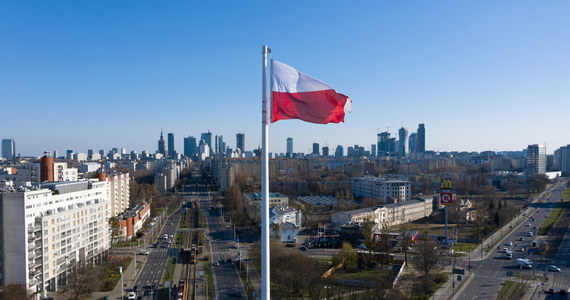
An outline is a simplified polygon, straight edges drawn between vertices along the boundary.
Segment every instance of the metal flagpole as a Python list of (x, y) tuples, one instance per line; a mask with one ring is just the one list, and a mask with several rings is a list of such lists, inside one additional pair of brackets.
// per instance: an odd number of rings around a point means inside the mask
[(269, 227), (269, 188), (268, 135), (268, 127), (269, 121), (268, 108), (267, 77), (268, 56), (271, 51), (265, 44), (262, 48), (262, 154), (262, 176), (261, 180), (262, 192), (261, 219), (262, 223), (261, 230), (262, 237), (261, 246), (261, 266), (262, 270), (261, 287), (261, 300), (270, 300), (270, 281), (269, 264), (270, 258)]

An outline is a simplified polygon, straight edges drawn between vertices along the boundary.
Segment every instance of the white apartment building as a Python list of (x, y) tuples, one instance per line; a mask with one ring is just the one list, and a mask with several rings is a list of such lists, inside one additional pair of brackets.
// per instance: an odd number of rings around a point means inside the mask
[(367, 176), (362, 176), (364, 177), (352, 178), (352, 192), (355, 197), (379, 199), (380, 201), (388, 203), (394, 203), (411, 200), (411, 185), (409, 181), (399, 180), (391, 180), (377, 177)]
[(110, 207), (110, 217), (116, 216), (124, 212), (130, 205), (130, 178), (129, 173), (112, 173), (107, 175), (106, 180), (108, 184), (107, 186), (108, 190), (108, 196)]
[(54, 162), (53, 167), (54, 177), (54, 182), (75, 181), (79, 180), (78, 179), (78, 172), (77, 168), (68, 168), (66, 162)]
[(107, 183), (94, 180), (75, 182), (53, 182), (44, 184), (39, 188), (27, 189), (4, 185), (0, 190), (0, 285), (25, 285), (30, 292), (54, 291), (60, 285), (65, 283), (70, 270), (78, 264), (99, 262), (103, 252), (109, 249), (110, 245), (109, 237)]
[(354, 210), (335, 213), (331, 215), (331, 222), (334, 228), (339, 229), (341, 226), (353, 223), (361, 223), (368, 219), (382, 226), (393, 226), (417, 220), (429, 216), (433, 211), (433, 197), (424, 197), (402, 202), (389, 204), (382, 206), (365, 208)]

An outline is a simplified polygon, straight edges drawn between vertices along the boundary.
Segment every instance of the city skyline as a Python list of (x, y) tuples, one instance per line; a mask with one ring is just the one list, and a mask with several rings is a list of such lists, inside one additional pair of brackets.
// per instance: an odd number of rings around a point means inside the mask
[[(353, 100), (354, 109), (342, 124), (316, 125), (293, 120), (271, 124), (269, 129), (270, 153), (285, 153), (285, 138), (294, 137), (296, 151), (309, 153), (313, 142), (328, 147), (359, 145), (369, 149), (376, 141), (376, 135), (388, 127), (393, 137), (402, 126), (412, 133), (420, 123), (426, 124), (426, 150), (445, 151), (520, 151), (532, 144), (544, 144), (548, 154), (570, 143), (563, 131), (570, 123), (564, 114), (569, 105), (567, 83), (570, 78), (570, 41), (566, 38), (570, 22), (565, 13), (570, 7), (570, 3), (559, 1), (544, 3), (496, 2), (459, 3), (444, 1), (436, 3), (379, 3), (370, 1), (354, 4), (339, 1), (304, 3), (303, 10), (295, 10), (285, 3), (224, 3), (224, 10), (214, 3), (120, 3), (109, 1), (90, 3), (5, 1), (0, 6), (0, 34), (7, 45), (0, 53), (1, 79), (0, 97), (6, 105), (14, 105), (0, 128), (0, 137), (14, 139), (21, 155), (41, 155), (45, 150), (52, 151), (123, 148), (130, 150), (156, 152), (157, 128), (175, 134), (175, 150), (182, 154), (183, 136), (196, 136), (207, 129), (233, 147), (236, 133), (245, 133), (245, 149), (251, 151), (261, 144), (261, 46), (266, 44), (272, 49), (273, 57), (330, 84)], [(267, 14), (266, 11), (285, 11), (283, 15)], [(342, 15), (342, 23), (329, 15)], [(98, 118), (88, 118), (89, 112), (98, 114)]]

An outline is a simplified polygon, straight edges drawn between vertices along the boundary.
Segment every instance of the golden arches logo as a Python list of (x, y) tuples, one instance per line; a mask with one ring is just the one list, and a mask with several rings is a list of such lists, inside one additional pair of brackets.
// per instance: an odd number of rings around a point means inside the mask
[(450, 180), (443, 180), (441, 183), (441, 189), (445, 189), (450, 190), (452, 189), (452, 185)]

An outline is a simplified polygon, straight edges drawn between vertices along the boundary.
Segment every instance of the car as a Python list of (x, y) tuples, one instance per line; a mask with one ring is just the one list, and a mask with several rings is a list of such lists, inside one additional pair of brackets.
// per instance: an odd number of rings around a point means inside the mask
[(217, 262), (222, 263), (226, 262), (225, 261), (224, 259), (221, 259)]
[(561, 270), (561, 269), (553, 265), (549, 265), (547, 268), (547, 271), (556, 272), (560, 272)]
[(138, 292), (139, 289), (137, 285), (135, 285), (132, 289), (133, 292)]
[(513, 254), (511, 252), (507, 252), (505, 256), (506, 259), (512, 259), (513, 258)]
[(300, 249), (301, 251), (305, 251), (308, 249), (304, 246), (301, 246)]
[(226, 262), (230, 262), (231, 264), (232, 261), (231, 257), (230, 259), (229, 257), (226, 261)]
[(173, 238), (173, 234), (171, 234), (170, 233), (169, 238)]
[(149, 251), (145, 249), (141, 249), (139, 252), (140, 255), (149, 255)]
[(129, 292), (127, 298), (129, 300), (136, 300), (136, 293), (134, 292)]
[(219, 262), (215, 262), (211, 265), (215, 266), (219, 266), (221, 264)]
[(519, 240), (520, 241), (524, 241), (525, 240), (524, 237), (520, 237)]
[(506, 243), (506, 245), (511, 246), (513, 246), (513, 242), (511, 241), (510, 241)]
[(531, 227), (532, 225), (533, 224), (529, 223), (528, 222), (527, 227)]
[(501, 252), (506, 253), (509, 251), (508, 248), (504, 247), (501, 251)]
[(554, 294), (555, 292), (556, 291), (552, 288), (550, 288), (546, 291), (544, 292), (547, 294)]
[(151, 289), (156, 289), (157, 283), (155, 282), (154, 281), (151, 285)]
[(524, 247), (520, 247), (519, 250), (520, 252), (524, 252), (525, 250), (525, 248)]
[(552, 211), (552, 208), (549, 208), (549, 211)]

